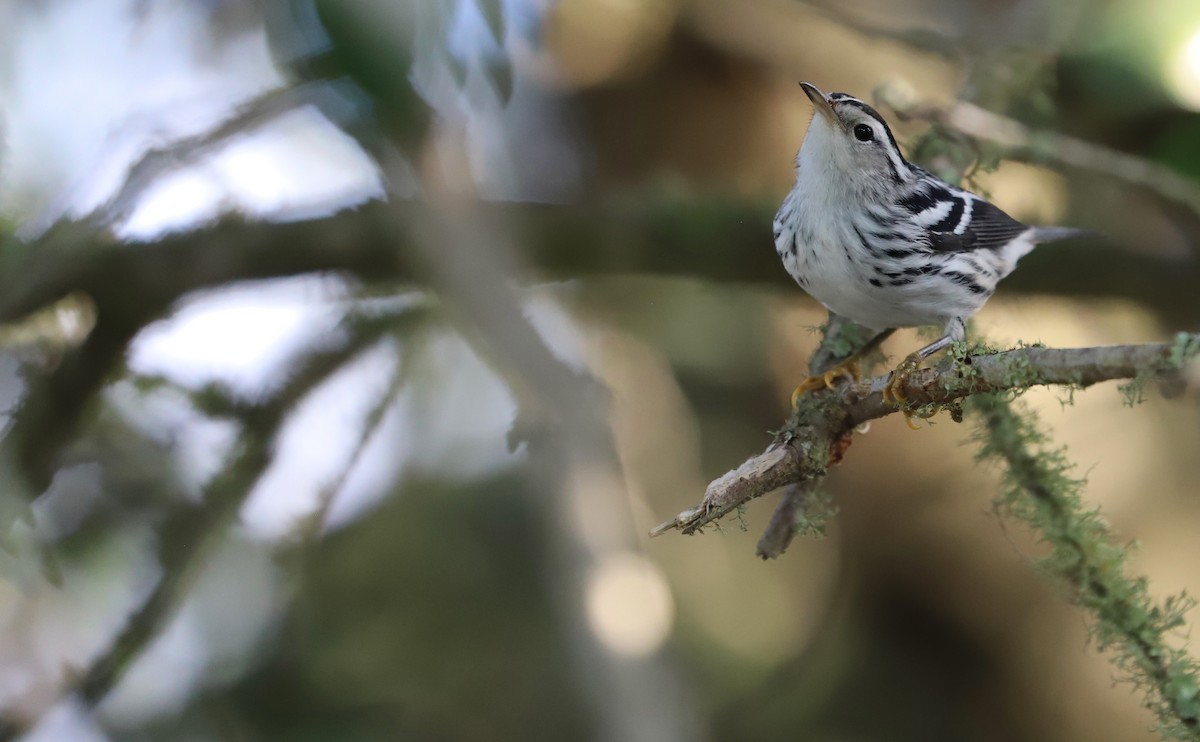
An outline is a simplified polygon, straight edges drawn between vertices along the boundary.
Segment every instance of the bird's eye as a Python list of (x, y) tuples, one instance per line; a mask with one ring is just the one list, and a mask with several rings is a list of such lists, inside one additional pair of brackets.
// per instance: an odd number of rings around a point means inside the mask
[(873, 130), (868, 124), (859, 124), (854, 127), (853, 132), (856, 139), (863, 142), (867, 142), (873, 140)]

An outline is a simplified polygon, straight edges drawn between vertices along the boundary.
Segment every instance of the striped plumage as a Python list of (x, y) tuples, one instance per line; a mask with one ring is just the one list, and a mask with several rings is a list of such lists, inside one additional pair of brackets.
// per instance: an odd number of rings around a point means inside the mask
[(796, 159), (796, 182), (774, 220), (775, 245), (785, 267), (800, 286), (835, 313), (874, 330), (936, 324), (945, 328), (943, 337), (914, 354), (922, 359), (964, 336), (965, 320), (979, 310), (1019, 259), (1040, 243), (1078, 235), (1079, 229), (1032, 227), (1022, 224), (982, 198), (947, 183), (904, 159), (885, 121), (870, 105), (843, 93), (825, 95), (809, 84), (801, 83), (817, 110)]

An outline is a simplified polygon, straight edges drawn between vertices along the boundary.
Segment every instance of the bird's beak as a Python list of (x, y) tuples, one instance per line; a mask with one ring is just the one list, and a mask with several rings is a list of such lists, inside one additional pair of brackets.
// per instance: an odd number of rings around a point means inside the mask
[(800, 82), (800, 85), (812, 103), (816, 113), (824, 117), (829, 124), (833, 125), (838, 125), (839, 121), (836, 115), (823, 92), (813, 85), (806, 82)]

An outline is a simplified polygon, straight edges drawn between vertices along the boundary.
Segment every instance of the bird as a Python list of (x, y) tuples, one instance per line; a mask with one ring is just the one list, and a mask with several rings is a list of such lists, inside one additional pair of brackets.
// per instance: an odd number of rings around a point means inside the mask
[(859, 377), (855, 360), (876, 347), (899, 327), (941, 326), (943, 335), (908, 356), (892, 373), (883, 391), (884, 400), (900, 407), (905, 401), (898, 388), (925, 359), (966, 336), (966, 320), (981, 309), (1003, 279), (1016, 268), (1018, 260), (1039, 244), (1088, 235), (1089, 230), (1025, 225), (980, 196), (953, 185), (905, 159), (884, 117), (864, 101), (845, 93), (825, 93), (808, 82), (799, 83), (815, 112), (795, 160), (795, 183), (776, 214), (773, 225), (775, 248), (785, 268), (797, 284), (831, 312), (875, 332), (871, 340), (849, 359), (822, 375), (809, 377), (792, 393), (793, 408), (804, 393), (832, 385), (837, 376)]

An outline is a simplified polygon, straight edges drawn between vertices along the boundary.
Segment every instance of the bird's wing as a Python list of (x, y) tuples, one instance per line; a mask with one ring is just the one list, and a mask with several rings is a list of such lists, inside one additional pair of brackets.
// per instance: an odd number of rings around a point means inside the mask
[(908, 212), (914, 224), (920, 228), (930, 248), (938, 252), (959, 252), (985, 249), (994, 250), (1001, 248), (1029, 228), (990, 203), (972, 194), (950, 186), (929, 176), (921, 181), (918, 187), (898, 201), (899, 206)]

